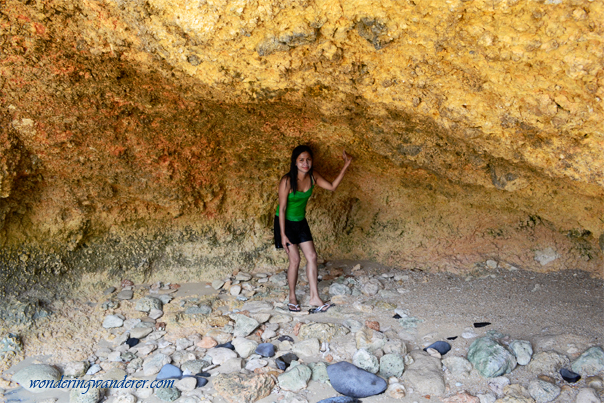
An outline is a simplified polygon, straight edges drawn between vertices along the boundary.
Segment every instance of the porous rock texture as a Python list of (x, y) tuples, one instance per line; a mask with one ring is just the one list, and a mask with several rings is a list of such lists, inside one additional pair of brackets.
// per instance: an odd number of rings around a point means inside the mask
[[(320, 256), (377, 260), (398, 267), (463, 271), (483, 268), (487, 259), (530, 270), (582, 269), (596, 274), (601, 266), (604, 225), (603, 44), (604, 4), (598, 1), (430, 0), (339, 1), (335, 0), (198, 0), (28, 0), (7, 0), (0, 5), (0, 255), (2, 295), (15, 296), (34, 289), (54, 293), (127, 275), (135, 280), (181, 280), (218, 277), (227, 269), (262, 270), (284, 265), (285, 255), (274, 250), (271, 237), (278, 179), (286, 172), (292, 147), (305, 142), (314, 148), (316, 169), (330, 180), (340, 171), (342, 147), (355, 158), (337, 193), (317, 190), (310, 202), (308, 216)], [(546, 251), (552, 258), (535, 260)]]

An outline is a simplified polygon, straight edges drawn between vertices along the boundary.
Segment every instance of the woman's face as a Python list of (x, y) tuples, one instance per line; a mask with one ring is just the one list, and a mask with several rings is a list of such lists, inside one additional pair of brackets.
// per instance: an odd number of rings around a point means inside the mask
[(297, 157), (296, 164), (296, 165), (299, 171), (305, 173), (309, 172), (312, 166), (312, 159), (311, 155), (307, 152), (303, 152)]

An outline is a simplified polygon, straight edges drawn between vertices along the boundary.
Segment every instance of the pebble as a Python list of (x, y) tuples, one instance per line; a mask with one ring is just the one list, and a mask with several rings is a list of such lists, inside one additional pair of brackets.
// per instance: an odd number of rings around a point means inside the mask
[(154, 297), (148, 296), (140, 298), (137, 302), (135, 306), (135, 310), (142, 312), (148, 313), (152, 309), (156, 309), (161, 310), (163, 305), (160, 299)]
[(232, 342), (235, 348), (235, 350), (239, 355), (241, 357), (245, 359), (249, 357), (255, 351), (259, 344), (255, 341), (241, 337), (236, 337)]
[(386, 395), (394, 399), (401, 399), (405, 397), (406, 396), (406, 392), (405, 388), (402, 384), (398, 383), (390, 383), (386, 391)]
[(253, 372), (256, 369), (265, 367), (269, 364), (267, 360), (258, 359), (254, 359), (249, 361), (248, 361), (245, 367), (245, 369), (246, 369)]
[(560, 369), (560, 374), (565, 381), (571, 383), (575, 383), (581, 379), (580, 375), (565, 368)]
[(152, 356), (146, 358), (143, 362), (143, 372), (145, 376), (155, 375), (160, 372), (161, 368), (165, 365), (171, 363), (171, 358), (168, 356), (161, 353), (157, 353)]
[(233, 314), (229, 317), (236, 321), (233, 333), (235, 337), (239, 336), (241, 337), (245, 337), (251, 334), (260, 324), (259, 322), (252, 318), (239, 314)]
[(177, 367), (175, 365), (169, 364), (165, 364), (161, 369), (155, 378), (160, 380), (167, 379), (175, 378), (180, 379), (182, 375), (182, 371)]
[(134, 294), (133, 290), (122, 290), (124, 291), (120, 291), (116, 296), (117, 299), (122, 300), (130, 300), (133, 298)]
[(445, 393), (445, 385), (442, 368), (441, 361), (438, 359), (430, 356), (425, 352), (418, 350), (413, 350), (408, 354), (414, 361), (409, 364), (405, 363), (407, 367), (402, 375), (402, 379), (406, 385), (423, 395), (429, 395), (440, 396)]
[(63, 375), (73, 377), (80, 377), (85, 375), (91, 364), (87, 361), (75, 361), (67, 364), (63, 369)]
[(104, 296), (105, 295), (111, 294), (116, 291), (116, 287), (110, 287), (106, 289), (103, 292)]
[(519, 340), (514, 340), (508, 345), (516, 357), (518, 365), (526, 365), (530, 362), (533, 352), (532, 346), (529, 341)]
[(243, 368), (243, 361), (241, 358), (235, 357), (237, 358), (232, 358), (222, 363), (218, 369), (218, 372), (221, 373), (226, 374), (238, 372)]
[[(487, 393), (483, 394), (478, 394), (477, 397), (479, 398), (480, 402), (481, 403), (496, 403), (494, 402), (498, 399), (497, 398), (494, 394), (490, 393)], [(509, 403), (514, 403), (512, 402), (511, 402)]]
[(145, 337), (150, 334), (153, 330), (153, 329), (149, 327), (144, 327), (146, 328), (135, 328), (130, 331), (130, 336), (134, 338), (141, 339)]
[(86, 375), (93, 375), (101, 371), (102, 369), (100, 365), (98, 364), (92, 364), (86, 373)]
[(292, 352), (297, 355), (305, 357), (309, 357), (316, 356), (320, 353), (320, 345), (319, 340), (315, 338), (310, 339), (301, 341), (294, 344), (292, 348)]
[(482, 337), (472, 343), (468, 351), (467, 358), (474, 366), (483, 377), (490, 378), (509, 373), (516, 367), (517, 363), (516, 358), (505, 348), (500, 344), (489, 337)]
[(301, 364), (295, 366), (291, 366), (287, 371), (282, 374), (278, 376), (278, 380), (279, 386), (283, 389), (288, 391), (297, 392), (307, 387), (308, 382), (312, 375), (312, 371), (308, 366)]
[(148, 316), (152, 319), (156, 320), (162, 317), (164, 313), (162, 310), (156, 309), (151, 309), (149, 312)]
[(239, 285), (235, 285), (231, 286), (229, 291), (232, 296), (237, 296), (240, 294), (242, 287)]
[(108, 315), (104, 318), (102, 326), (107, 329), (112, 328), (117, 328), (123, 326), (124, 322), (124, 320), (116, 315)]
[(364, 349), (359, 349), (353, 356), (352, 362), (355, 366), (371, 373), (376, 374), (380, 368), (377, 357), (372, 354)]
[(366, 320), (365, 322), (365, 326), (371, 329), (376, 331), (380, 331), (380, 325), (378, 321), (374, 321)]
[(502, 397), (504, 394), (505, 389), (509, 384), (510, 386), (510, 382), (509, 378), (502, 376), (491, 378), (488, 382), (488, 386), (498, 397)]
[(206, 360), (196, 359), (193, 360), (190, 360), (185, 362), (181, 364), (181, 370), (184, 372), (182, 373), (187, 372), (192, 374), (196, 374), (201, 373), (202, 369), (211, 365), (211, 363)]
[(575, 372), (584, 376), (595, 375), (600, 372), (604, 371), (604, 351), (600, 346), (595, 346), (590, 348), (583, 353), (577, 359), (573, 361), (571, 365), (571, 369)]
[(218, 345), (217, 341), (213, 339), (214, 338), (208, 336), (204, 336), (196, 345), (199, 347), (206, 349), (209, 349), (214, 347)]
[(237, 354), (233, 350), (226, 348), (216, 347), (207, 351), (207, 357), (212, 358), (212, 364), (220, 365), (232, 358), (237, 358)]
[(332, 295), (348, 295), (352, 294), (352, 293), (351, 289), (347, 286), (343, 284), (337, 283), (332, 283), (330, 287), (329, 288), (329, 294)]
[(99, 401), (101, 397), (101, 392), (100, 388), (89, 388), (88, 390), (85, 388), (72, 388), (69, 394), (69, 403), (95, 403)]
[(599, 376), (590, 376), (585, 379), (586, 384), (589, 388), (600, 389), (604, 388), (604, 383), (603, 379)]
[(318, 362), (316, 363), (309, 363), (308, 365), (312, 372), (311, 380), (316, 381), (323, 383), (327, 383), (329, 380), (329, 376), (327, 372), (327, 364), (322, 362)]
[(540, 379), (536, 379), (531, 381), (528, 388), (529, 394), (535, 399), (537, 403), (544, 403), (549, 402), (553, 400), (560, 395), (561, 389), (557, 386), (551, 383), (544, 381)]
[(55, 367), (44, 364), (34, 364), (26, 367), (15, 373), (12, 377), (12, 381), (17, 383), (27, 390), (33, 393), (42, 393), (49, 389), (47, 388), (42, 388), (38, 387), (30, 388), (30, 380), (45, 380), (56, 381), (61, 378), (61, 374)]
[(384, 347), (386, 342), (386, 338), (381, 332), (377, 332), (368, 328), (364, 327), (356, 333), (355, 336), (356, 345), (357, 349), (365, 349), (370, 352), (373, 352)]
[(465, 339), (469, 339), (476, 338), (478, 335), (472, 330), (465, 330), (461, 335), (461, 337)]
[(357, 398), (363, 398), (383, 393), (387, 388), (387, 382), (383, 379), (375, 375), (361, 369), (347, 362), (343, 361), (329, 366), (328, 365), (327, 370), (331, 384), (336, 391), (347, 396)]
[(235, 350), (235, 348), (233, 344), (230, 341), (225, 343), (216, 345), (216, 348), (226, 348), (231, 350)]
[(159, 389), (155, 389), (155, 396), (161, 400), (170, 402), (175, 400), (179, 398), (181, 394), (179, 390), (175, 388), (157, 388)]
[(576, 397), (576, 403), (601, 403), (601, 401), (597, 393), (594, 389), (590, 388), (583, 388), (581, 389), (580, 389)]
[(379, 371), (381, 376), (388, 378), (393, 376), (396, 377), (400, 377), (405, 369), (404, 360), (403, 356), (398, 354), (387, 354), (380, 358), (380, 367)]
[(261, 343), (263, 344), (259, 344), (255, 350), (255, 354), (256, 353), (264, 357), (271, 357), (275, 355), (275, 349), (273, 344), (269, 343)]
[(570, 362), (568, 357), (557, 353), (553, 351), (546, 351), (535, 354), (532, 359), (527, 366), (528, 370), (533, 373), (539, 374), (548, 373), (554, 373), (559, 371), (563, 366), (567, 366)]
[(472, 365), (466, 358), (457, 356), (448, 357), (443, 360), (443, 364), (449, 371), (453, 377), (458, 378), (463, 378), (468, 376), (474, 367)]
[(211, 284), (213, 289), (217, 290), (221, 289), (225, 283), (223, 280), (213, 280)]

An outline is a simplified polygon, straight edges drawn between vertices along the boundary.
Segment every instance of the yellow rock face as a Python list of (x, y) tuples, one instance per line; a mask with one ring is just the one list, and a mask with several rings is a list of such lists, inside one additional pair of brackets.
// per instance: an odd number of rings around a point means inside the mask
[(292, 147), (305, 142), (315, 149), (315, 168), (330, 180), (338, 175), (343, 147), (355, 160), (335, 195), (317, 189), (307, 212), (320, 256), (376, 259), (401, 268), (461, 270), (482, 269), (489, 258), (503, 266), (547, 271), (576, 267), (596, 273), (601, 266), (604, 225), (603, 40), (604, 5), (597, 1), (516, 1), (512, 0), (260, 1), (223, 0), (69, 1), (22, 2), (9, 0), (0, 18), (1, 46), (0, 60), (2, 127), (0, 134), (0, 239), (6, 248), (7, 278), (39, 270), (50, 280), (58, 273), (85, 272), (131, 273), (132, 277), (188, 280), (238, 268), (263, 270), (284, 264), (285, 256), (273, 250), (271, 237), (278, 179), (286, 172)]

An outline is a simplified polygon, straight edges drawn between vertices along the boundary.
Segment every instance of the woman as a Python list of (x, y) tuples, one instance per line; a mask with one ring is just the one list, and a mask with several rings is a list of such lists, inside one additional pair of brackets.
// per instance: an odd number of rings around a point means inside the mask
[(298, 247), (302, 250), (307, 261), (306, 271), (310, 289), (310, 297), (311, 313), (326, 312), (333, 304), (323, 302), (319, 297), (318, 288), (318, 281), (317, 256), (309, 226), (305, 217), (306, 204), (312, 193), (315, 184), (322, 188), (332, 191), (336, 190), (352, 160), (350, 156), (343, 151), (344, 166), (335, 180), (331, 183), (313, 170), (313, 154), (309, 146), (301, 145), (292, 150), (290, 171), (281, 178), (279, 185), (279, 203), (274, 222), (275, 247), (279, 249), (284, 248), (289, 258), (288, 276), (289, 294), (289, 300), (288, 307), (291, 312), (297, 312), (301, 310), (295, 294), (300, 258)]

